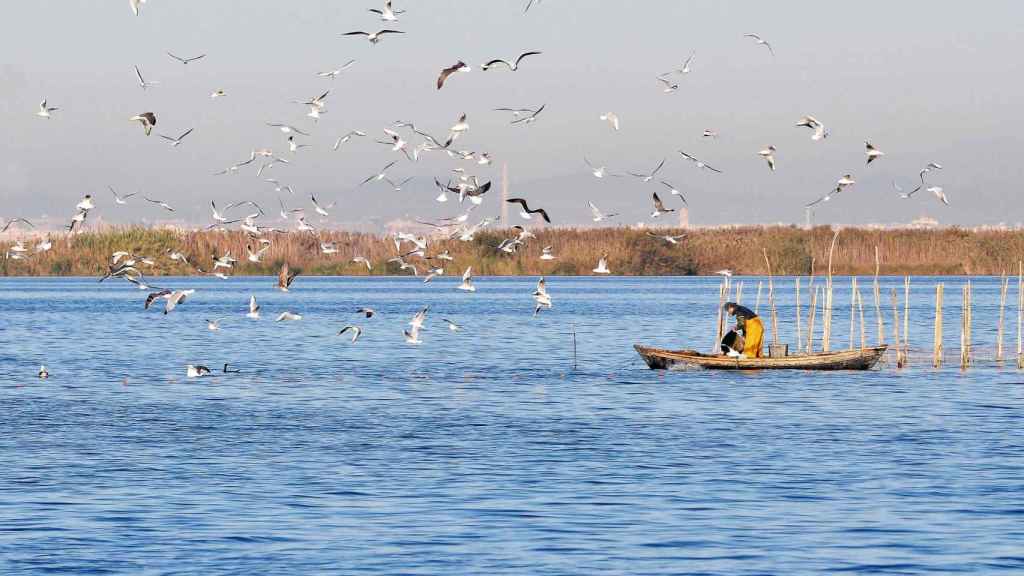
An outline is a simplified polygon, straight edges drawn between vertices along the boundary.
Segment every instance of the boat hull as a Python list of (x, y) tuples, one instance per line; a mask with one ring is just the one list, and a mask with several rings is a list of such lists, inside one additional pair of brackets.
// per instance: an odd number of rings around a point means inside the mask
[(883, 346), (826, 353), (769, 358), (738, 358), (721, 355), (706, 355), (690, 350), (682, 350), (674, 351), (635, 345), (637, 351), (651, 369), (662, 370), (697, 368), (727, 370), (753, 370), (776, 369), (801, 370), (869, 370), (877, 364), (887, 350), (887, 346)]

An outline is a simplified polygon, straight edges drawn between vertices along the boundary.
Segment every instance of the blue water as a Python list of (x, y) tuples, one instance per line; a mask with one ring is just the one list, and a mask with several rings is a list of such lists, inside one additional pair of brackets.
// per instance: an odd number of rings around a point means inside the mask
[[(1, 279), (0, 301), (0, 574), (821, 574), (1024, 573), (1024, 376), (1011, 365), (992, 364), (997, 284), (992, 278), (976, 281), (974, 325), (978, 366), (962, 373), (957, 366), (960, 279), (947, 279), (946, 336), (949, 367), (929, 368), (933, 279), (914, 279), (911, 368), (899, 372), (891, 363), (866, 373), (649, 372), (630, 347), (635, 342), (710, 349), (718, 279), (549, 278), (554, 308), (532, 318), (533, 279), (479, 278), (477, 294), (456, 293), (457, 280), (299, 278), (288, 295), (274, 291), (272, 279), (168, 279), (160, 283), (198, 291), (170, 316), (142, 309), (143, 293), (124, 283), (89, 279)], [(834, 347), (848, 346), (848, 285), (837, 281)], [(793, 279), (780, 279), (781, 339), (793, 342)], [(417, 308), (432, 306), (421, 346), (405, 345), (401, 333)], [(186, 380), (187, 362), (218, 368), (227, 361), (243, 373)], [(244, 318), (250, 292), (263, 305), (263, 320)], [(366, 330), (357, 344), (335, 332), (350, 322)], [(1016, 308), (1008, 314), (1007, 349), (1015, 350)], [(304, 315), (298, 323), (272, 321), (285, 308)], [(358, 306), (374, 306), (379, 316), (368, 320), (353, 314)], [(757, 281), (746, 280), (744, 303), (753, 304)], [(867, 311), (869, 343), (875, 339), (873, 306)], [(207, 331), (206, 319), (224, 318), (220, 332)], [(461, 323), (463, 332), (449, 333), (441, 317)], [(35, 378), (41, 362), (52, 370), (49, 381)], [(573, 329), (576, 333), (578, 367), (573, 369)]]

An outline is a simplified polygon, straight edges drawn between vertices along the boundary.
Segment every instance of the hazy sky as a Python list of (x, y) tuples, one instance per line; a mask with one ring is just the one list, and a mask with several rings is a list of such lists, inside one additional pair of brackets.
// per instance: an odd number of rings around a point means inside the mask
[[(435, 203), (432, 180), (461, 165), (498, 184), (502, 162), (508, 162), (512, 193), (548, 209), (557, 224), (589, 223), (588, 199), (632, 224), (650, 215), (650, 194), (662, 188), (630, 178), (593, 179), (582, 156), (616, 170), (647, 171), (668, 157), (662, 176), (688, 194), (693, 224), (801, 222), (805, 203), (825, 193), (847, 171), (859, 184), (816, 212), (817, 223), (896, 222), (927, 214), (949, 224), (1020, 222), (1021, 138), (1023, 89), (1019, 36), (1024, 7), (1020, 2), (946, 3), (927, 1), (621, 1), (545, 0), (523, 15), (524, 0), (396, 0), (396, 7), (408, 10), (393, 27), (407, 32), (376, 45), (338, 33), (382, 27), (366, 9), (383, 3), (372, 0), (151, 0), (135, 18), (124, 0), (56, 0), (8, 3), (0, 44), (0, 119), (7, 135), (1, 142), (0, 216), (70, 217), (80, 196), (90, 192), (100, 200), (95, 214), (111, 223), (165, 217), (158, 208), (138, 201), (115, 207), (106, 186), (166, 200), (193, 223), (209, 222), (208, 201), (257, 200), (276, 215), (276, 193), (249, 168), (237, 176), (211, 176), (262, 146), (288, 156), (285, 136), (264, 123), (279, 120), (307, 128), (313, 135), (289, 165), (266, 173), (294, 186), (293, 206), (308, 206), (311, 193), (324, 203), (336, 201), (332, 222), (452, 215), (459, 207)], [(401, 193), (379, 184), (356, 188), (361, 180), (398, 155), (369, 138), (353, 140), (339, 152), (330, 151), (335, 138), (356, 127), (377, 137), (396, 120), (410, 120), (440, 138), (464, 111), (472, 128), (454, 147), (492, 153), (496, 163), (482, 168), (434, 152), (414, 164), (403, 160), (391, 171), (395, 177), (417, 177)], [(922, 193), (910, 201), (897, 199), (891, 181), (913, 188), (919, 169), (932, 160), (946, 166), (930, 180), (945, 187), (952, 207)], [(196, 131), (177, 149), (127, 119), (142, 111), (154, 111), (162, 134)], [(481, 61), (539, 49), (545, 54), (525, 61), (519, 72), (479, 71)], [(663, 94), (654, 76), (677, 67), (694, 51), (692, 70), (674, 94)], [(495, 107), (535, 107), (548, 106), (534, 126), (513, 128)], [(814, 142), (793, 124), (804, 114), (814, 114), (832, 130), (828, 141)], [(325, 116), (316, 125), (293, 100), (308, 98), (331, 88)], [(475, 67), (438, 91), (433, 86), (439, 70), (461, 59)], [(677, 155), (682, 148), (726, 172), (721, 175), (700, 171)], [(771, 143), (777, 147), (778, 172), (771, 173), (756, 152)], [(863, 164), (866, 138), (888, 154), (868, 168)], [(350, 59), (358, 62), (333, 82), (315, 76)], [(774, 43), (776, 58), (741, 35), (755, 31)], [(61, 109), (49, 121), (33, 116), (42, 97)], [(133, 64), (161, 85), (144, 92), (135, 82)], [(496, 188), (476, 215), (497, 214), (501, 194)], [(180, 55), (209, 54), (186, 68), (164, 54), (168, 50)], [(619, 114), (623, 127), (616, 133), (597, 117), (608, 110)], [(722, 134), (715, 142), (701, 139), (704, 128)], [(227, 98), (209, 99), (215, 89), (225, 89)]]

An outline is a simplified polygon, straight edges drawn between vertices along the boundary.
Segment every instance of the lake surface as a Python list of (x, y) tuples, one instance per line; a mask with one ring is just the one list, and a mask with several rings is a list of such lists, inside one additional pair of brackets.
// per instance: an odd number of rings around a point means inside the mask
[[(915, 279), (912, 290), (911, 368), (898, 371), (892, 364), (864, 373), (649, 372), (631, 348), (634, 343), (711, 349), (718, 278), (548, 278), (555, 307), (532, 318), (535, 278), (477, 278), (477, 294), (456, 293), (457, 280), (298, 278), (289, 294), (278, 293), (271, 278), (161, 279), (158, 284), (198, 291), (170, 315), (141, 308), (146, 294), (123, 282), (88, 279), (0, 279), (0, 574), (821, 574), (1024, 573), (1024, 374), (993, 362), (999, 281), (975, 279), (974, 335), (978, 366), (962, 373), (957, 364), (961, 279)], [(934, 289), (934, 282), (946, 281), (946, 369), (929, 367)], [(849, 280), (836, 280), (833, 348), (849, 345)], [(781, 340), (793, 343), (793, 279), (777, 279)], [(413, 313), (427, 304), (431, 307), (421, 346), (407, 345), (401, 335)], [(219, 369), (226, 361), (242, 373), (186, 380), (187, 362)], [(1008, 311), (1007, 347), (1016, 351), (1016, 306)], [(263, 305), (262, 320), (244, 318), (250, 293)], [(356, 345), (336, 332), (348, 323), (364, 327)], [(273, 322), (284, 309), (303, 314), (301, 322)], [(757, 280), (747, 278), (743, 301), (754, 304)], [(869, 344), (875, 341), (873, 305), (866, 311)], [(361, 305), (378, 309), (372, 320), (353, 313)], [(902, 287), (902, 279), (883, 279), (886, 306), (890, 287)], [(210, 332), (204, 319), (223, 318), (221, 331)], [(452, 319), (465, 329), (452, 334), (440, 318)], [(49, 381), (35, 377), (41, 362), (52, 371)], [(869, 279), (862, 279), (866, 303), (872, 304)], [(891, 306), (886, 313), (887, 339), (891, 339)]]

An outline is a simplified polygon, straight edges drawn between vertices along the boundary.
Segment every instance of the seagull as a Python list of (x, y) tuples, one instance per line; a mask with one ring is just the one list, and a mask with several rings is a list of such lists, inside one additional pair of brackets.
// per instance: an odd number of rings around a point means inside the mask
[(927, 192), (931, 192), (938, 199), (944, 204), (949, 205), (949, 202), (944, 192), (944, 189), (940, 186), (933, 186), (926, 189)]
[(247, 318), (254, 319), (260, 319), (260, 307), (257, 303), (254, 295), (251, 295), (249, 302), (249, 311), (246, 315)]
[(379, 181), (384, 180), (387, 176), (386, 174), (388, 169), (395, 165), (398, 161), (392, 161), (386, 165), (377, 173), (368, 177), (359, 184), (362, 185), (366, 184), (374, 180)]
[(665, 85), (664, 86), (663, 93), (670, 93), (674, 92), (679, 89), (679, 84), (671, 81), (664, 77), (658, 75), (657, 80)]
[(337, 334), (341, 335), (348, 331), (352, 331), (352, 335), (351, 342), (355, 343), (361, 335), (362, 331), (361, 327), (351, 325), (347, 325), (340, 330)]
[(369, 11), (379, 15), (382, 21), (394, 22), (398, 20), (397, 15), (405, 12), (401, 10), (392, 10), (392, 0), (385, 0), (384, 7), (383, 9), (369, 9)]
[(603, 121), (607, 121), (616, 132), (620, 129), (620, 124), (619, 117), (613, 112), (608, 112), (604, 114), (599, 116), (599, 119)]
[(47, 119), (51, 118), (51, 112), (57, 111), (60, 109), (57, 107), (49, 107), (47, 104), (47, 100), (43, 99), (39, 105), (39, 109), (36, 113), (36, 116)]
[(289, 311), (285, 311), (278, 315), (275, 321), (277, 322), (286, 321), (296, 321), (302, 319), (302, 314), (294, 313)]
[(109, 189), (114, 196), (114, 203), (124, 205), (128, 203), (128, 199), (138, 194), (134, 192), (123, 196), (118, 196), (118, 193), (114, 192), (114, 187), (105, 187)]
[(607, 170), (606, 166), (594, 166), (585, 156), (584, 159), (585, 162), (591, 170), (593, 176), (600, 179), (605, 177), (606, 175), (615, 176), (621, 176), (616, 174), (609, 174)]
[(370, 261), (365, 257), (361, 256), (357, 256), (352, 259), (352, 263), (363, 264), (367, 267), (368, 272), (372, 271), (372, 266)]
[(692, 156), (687, 153), (680, 150), (679, 152), (683, 157), (692, 162), (700, 169), (706, 169), (716, 173), (722, 173), (722, 171), (715, 168), (696, 158)]
[(517, 71), (521, 61), (528, 56), (543, 54), (539, 51), (530, 51), (522, 53), (511, 62), (501, 59), (493, 59), (482, 65), (481, 70), (486, 71), (498, 64), (502, 64), (508, 67), (512, 71)]
[(131, 121), (139, 121), (144, 128), (146, 136), (150, 135), (153, 128), (156, 124), (156, 117), (154, 113), (150, 112), (145, 112), (130, 118)]
[(941, 170), (943, 169), (942, 165), (932, 162), (924, 168), (920, 170), (919, 175), (922, 185), (925, 185), (924, 175), (933, 170)]
[(610, 271), (607, 266), (607, 261), (608, 255), (604, 254), (599, 260), (598, 264), (596, 268), (592, 270), (593, 273), (598, 274), (610, 274)]
[(411, 320), (408, 324), (414, 328), (422, 328), (429, 310), (429, 306), (426, 306), (415, 314)]
[(894, 180), (892, 183), (893, 188), (899, 193), (901, 198), (905, 199), (909, 199), (917, 192), (922, 188), (919, 186), (909, 193), (904, 193), (904, 189)]
[(661, 75), (658, 77), (661, 79), (672, 74), (676, 74), (685, 75), (691, 73), (690, 65), (695, 57), (695, 53), (692, 53), (685, 61), (683, 67)]
[(199, 60), (205, 57), (207, 54), (200, 54), (199, 56), (182, 58), (168, 51), (166, 54), (175, 60), (180, 62), (185, 65), (189, 64), (191, 62)]
[(26, 219), (22, 218), (11, 218), (6, 222), (2, 228), (0, 228), (0, 233), (6, 232), (13, 224), (18, 223), (23, 223), (34, 229), (35, 227), (31, 222)]
[(208, 367), (201, 365), (196, 365), (188, 364), (186, 367), (186, 372), (187, 378), (197, 378), (211, 373), (211, 371)]
[(171, 147), (176, 147), (180, 145), (185, 137), (189, 135), (195, 128), (190, 128), (178, 137), (173, 137), (161, 134), (158, 134), (160, 137), (171, 142)]
[(880, 150), (876, 148), (869, 142), (865, 141), (866, 152), (867, 158), (866, 164), (869, 165), (875, 160), (886, 154)]
[(388, 178), (383, 179), (390, 184), (395, 191), (401, 191), (403, 186), (415, 178), (411, 176), (396, 183)]
[(705, 138), (711, 138), (713, 139), (718, 138), (719, 134), (717, 131), (709, 129), (705, 129), (703, 132), (702, 137)]
[(221, 89), (218, 89), (211, 93), (210, 98), (213, 99), (226, 96), (227, 95), (225, 90)]
[(442, 318), (442, 321), (446, 323), (448, 327), (451, 332), (456, 332), (461, 331), (462, 327), (456, 323), (446, 318)]
[(293, 136), (289, 136), (287, 140), (289, 145), (289, 152), (293, 153), (297, 152), (299, 149), (312, 146), (309, 144), (300, 144), (295, 141)]
[(165, 307), (163, 311), (164, 316), (176, 308), (178, 304), (184, 303), (187, 297), (193, 294), (196, 290), (169, 290), (165, 289), (158, 292), (152, 293), (148, 295), (144, 305), (144, 309), (148, 309), (153, 302), (158, 299), (165, 299)]
[(77, 223), (79, 226), (79, 232), (81, 232), (81, 225), (84, 225), (85, 220), (87, 216), (88, 212), (83, 210), (78, 212), (74, 217), (73, 215), (71, 222), (67, 228), (68, 232), (73, 232)]
[(38, 377), (41, 379), (47, 379), (49, 375), (49, 373), (45, 365), (41, 365), (39, 370), (38, 373)]
[(546, 104), (544, 104), (529, 115), (521, 118), (512, 120), (510, 123), (511, 125), (520, 124), (528, 125), (535, 122), (540, 113), (546, 108)]
[(520, 215), (525, 219), (531, 219), (533, 213), (539, 213), (547, 223), (552, 223), (546, 211), (540, 208), (534, 209), (529, 208), (525, 199), (519, 198), (510, 198), (505, 201), (508, 203), (518, 203), (522, 208)]
[(744, 35), (744, 37), (753, 39), (757, 45), (762, 45), (766, 47), (770, 52), (773, 57), (775, 54), (773, 49), (769, 42), (763, 39), (757, 34), (749, 33)]
[(327, 255), (337, 254), (339, 251), (335, 242), (320, 242), (321, 253)]
[(413, 265), (408, 263), (401, 257), (396, 257), (386, 261), (389, 263), (397, 263), (399, 266), (399, 270), (411, 270), (414, 276), (418, 276), (418, 272), (417, 268)]
[(404, 32), (390, 29), (384, 29), (376, 32), (355, 31), (341, 34), (343, 36), (356, 36), (360, 35), (365, 36), (372, 46), (380, 42), (385, 34), (404, 34)]
[[(320, 206), (317, 202), (314, 196), (311, 195), (311, 200), (314, 207), (316, 213), (324, 217), (330, 216), (326, 209)], [(333, 202), (326, 207), (328, 208), (332, 208), (334, 204)]]
[(719, 275), (727, 278), (731, 278), (733, 276), (733, 272), (731, 270), (727, 269), (723, 269), (715, 272), (716, 275)]
[(345, 135), (337, 139), (332, 149), (333, 151), (337, 151), (341, 145), (349, 141), (352, 136), (359, 136), (363, 137), (367, 135), (364, 131), (354, 130), (349, 132)]
[(384, 129), (385, 134), (390, 138), (390, 141), (378, 141), (378, 143), (385, 144), (391, 146), (391, 152), (401, 151), (411, 162), (412, 159), (409, 154), (407, 148), (407, 141), (401, 138), (401, 136), (396, 132), (388, 129)]
[(664, 165), (666, 160), (664, 158), (659, 164), (653, 171), (648, 174), (637, 173), (633, 172), (629, 172), (629, 174), (635, 177), (639, 178), (645, 183), (649, 182), (654, 179), (657, 174), (662, 168)]
[(247, 254), (247, 261), (254, 263), (260, 263), (264, 254), (269, 248), (269, 241), (264, 241), (268, 244), (264, 244), (256, 253), (252, 252), (252, 246), (247, 244), (246, 248)]
[(172, 212), (176, 211), (169, 205), (163, 201), (147, 198), (149, 197), (144, 197), (144, 200), (158, 205), (162, 208), (168, 211)]
[(673, 245), (677, 245), (679, 241), (685, 238), (687, 234), (677, 235), (678, 236), (656, 234), (648, 231), (646, 235), (663, 240), (667, 243)]
[(422, 342), (419, 337), (420, 328), (415, 326), (414, 325), (411, 329), (403, 331), (405, 342), (409, 344), (416, 345), (421, 344)]
[(220, 331), (220, 319), (214, 320), (206, 319), (208, 330), (213, 331)]
[(670, 194), (679, 196), (684, 204), (688, 204), (686, 199), (682, 192), (670, 183), (663, 180), (658, 181), (669, 190)]
[(545, 261), (549, 261), (553, 260), (557, 258), (552, 252), (552, 246), (546, 246), (542, 248), (542, 253), (539, 259)]
[(542, 308), (546, 308), (550, 310), (552, 307), (552, 301), (550, 296), (546, 290), (546, 282), (543, 276), (538, 281), (537, 287), (533, 295), (536, 305), (534, 313), (534, 317), (537, 316)]
[(145, 4), (146, 0), (129, 0), (129, 4), (132, 11), (135, 16), (139, 16), (141, 7), (141, 4)]
[(282, 132), (288, 134), (293, 132), (304, 136), (309, 136), (310, 134), (299, 129), (293, 126), (287, 124), (277, 123), (267, 123), (268, 126), (278, 128)]
[(852, 175), (846, 174), (837, 181), (837, 186), (833, 191), (818, 199), (806, 205), (805, 207), (809, 208), (823, 202), (827, 202), (834, 196), (842, 192), (846, 188), (855, 184), (856, 182)]
[(651, 214), (651, 218), (656, 218), (664, 214), (666, 214), (677, 211), (674, 209), (666, 209), (663, 204), (657, 193), (653, 193), (654, 212)]
[(796, 125), (798, 127), (805, 127), (813, 129), (812, 140), (817, 141), (822, 140), (828, 137), (829, 133), (822, 123), (812, 116), (806, 115), (800, 119)]
[(134, 67), (140, 87), (144, 90), (148, 89), (147, 88), (155, 86), (160, 83), (156, 81), (146, 81), (143, 76), (138, 66), (134, 66)]
[(461, 284), (457, 288), (458, 290), (468, 292), (475, 292), (476, 289), (472, 281), (472, 266), (467, 267), (462, 276), (462, 280)]
[(333, 79), (355, 63), (355, 60), (350, 60), (338, 69), (322, 72), (318, 72), (316, 76), (323, 78), (328, 78)]
[(595, 222), (600, 222), (605, 220), (610, 219), (618, 215), (618, 213), (604, 214), (599, 210), (593, 202), (588, 202), (592, 213), (592, 220)]
[(366, 307), (362, 307), (358, 309), (357, 308), (356, 313), (365, 315), (364, 316), (368, 319), (373, 317), (376, 313), (374, 309)]
[(448, 77), (457, 72), (467, 72), (472, 71), (470, 67), (460, 60), (453, 65), (449, 67), (442, 69), (436, 83), (437, 90), (440, 90), (443, 86)]
[(288, 292), (291, 285), (298, 273), (299, 272), (291, 273), (287, 262), (283, 263), (278, 276), (278, 288), (283, 292)]
[(95, 208), (95, 205), (90, 194), (86, 194), (80, 202), (76, 205), (76, 209), (83, 211), (87, 211)]
[(773, 173), (775, 170), (775, 159), (774, 155), (776, 148), (773, 144), (768, 147), (758, 152), (758, 154), (764, 158), (767, 162), (770, 169)]

